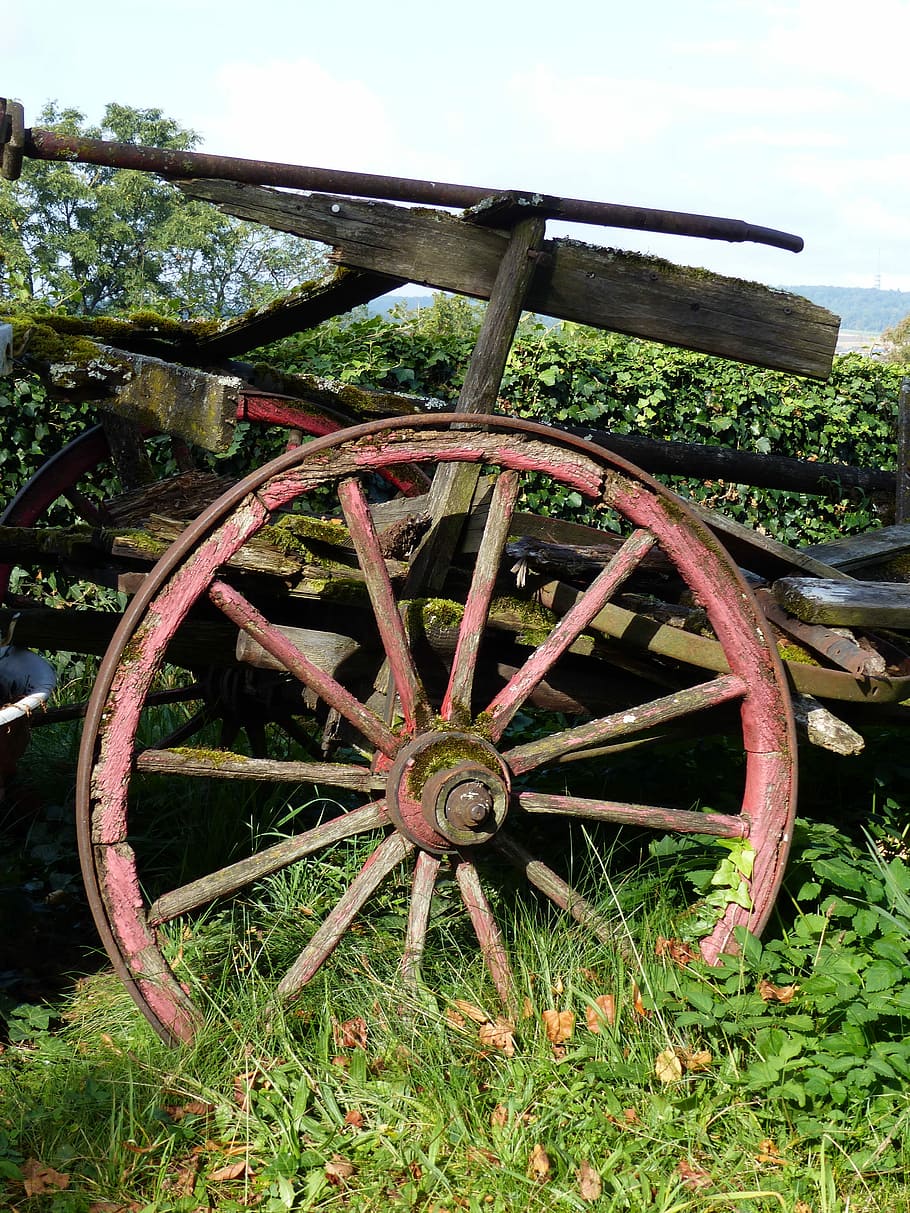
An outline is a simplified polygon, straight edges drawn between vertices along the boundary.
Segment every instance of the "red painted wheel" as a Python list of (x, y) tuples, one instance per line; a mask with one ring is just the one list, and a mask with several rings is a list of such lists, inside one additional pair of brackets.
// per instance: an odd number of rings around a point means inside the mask
[[(98, 473), (111, 463), (110, 445), (104, 427), (100, 424), (89, 428), (65, 445), (37, 469), (0, 513), (0, 526), (31, 527), (46, 522), (55, 503), (65, 503), (71, 520), (95, 526), (106, 526), (112, 521), (97, 488)], [(336, 432), (355, 422), (356, 418), (322, 406), (301, 408), (290, 398), (250, 394), (243, 396), (237, 418), (259, 427), (277, 427), (302, 436), (317, 437)], [(426, 491), (426, 477), (416, 468), (407, 468), (392, 479), (393, 486), (407, 496)], [(0, 603), (7, 598), (14, 566), (0, 560)], [(96, 482), (90, 489), (88, 479)]]
[[(61, 449), (39, 467), (0, 514), (0, 525), (29, 527), (44, 519), (56, 501), (61, 498), (66, 498), (77, 518), (92, 525), (102, 525), (104, 520), (103, 510), (79, 490), (79, 481), (86, 475), (94, 471), (110, 457), (109, 445), (102, 426), (98, 425), (85, 431)], [(13, 565), (0, 562), (0, 603), (6, 598), (13, 570)]]
[[(206, 999), (206, 975), (183, 968), (179, 926), (230, 903), (241, 911), (261, 883), (333, 871), (318, 912), (281, 929), (298, 943), (273, 976), (279, 998), (293, 999), (322, 965), (383, 883), (407, 864), (411, 870), (402, 969), (413, 976), (424, 954), (435, 893), (457, 891), (495, 986), (506, 1003), (513, 997), (513, 975), (489, 887), (488, 860), (499, 859), (526, 884), (606, 938), (612, 931), (597, 907), (560, 871), (550, 827), (626, 828), (705, 836), (738, 850), (743, 880), (719, 908), (701, 947), (707, 960), (735, 947), (735, 928), (760, 931), (771, 909), (788, 851), (795, 796), (795, 745), (789, 699), (777, 654), (750, 593), (720, 545), (678, 499), (644, 474), (601, 448), (528, 424), (493, 418), (478, 424), (438, 416), (357, 427), (282, 456), (232, 488), (173, 544), (129, 606), (103, 664), (87, 713), (78, 773), (77, 823), (85, 880), (105, 947), (141, 1009), (165, 1039), (190, 1040)], [(272, 762), (269, 769), (235, 755), (139, 746), (144, 707), (170, 640), (189, 617), (202, 612), (227, 620), (286, 669), (286, 682), (343, 725), (343, 744), (333, 755)], [(145, 832), (134, 825), (148, 780), (205, 778), (209, 787), (256, 774), (282, 787), (309, 783), (331, 791), (335, 806), (297, 832), (171, 885), (148, 871)], [(622, 519), (626, 536), (600, 573), (541, 637), (492, 640), (504, 554), (525, 476), (546, 479)], [(478, 464), (495, 475), (495, 486), (476, 555), (455, 561), (441, 602), (404, 602), (396, 569), (390, 575), (364, 487), (374, 473), (407, 464)], [(616, 665), (593, 654), (578, 668), (572, 649), (584, 646), (586, 628), (622, 586), (660, 553), (705, 610), (730, 668), (714, 677), (663, 683), (658, 694), (616, 677)], [(293, 632), (294, 604), (232, 574), (228, 559), (282, 511), (304, 508), (315, 496), (320, 517), (337, 517), (347, 528), (352, 563), (343, 607), (323, 608), (321, 627), (355, 639), (360, 661), (352, 672), (309, 647), (313, 633)], [(722, 705), (733, 711), (742, 748), (742, 785), (732, 812), (710, 812), (681, 788), (672, 804), (644, 805), (610, 797), (609, 769), (595, 795), (589, 780), (596, 756), (678, 722), (701, 728)], [(346, 888), (338, 888), (333, 847), (359, 846), (361, 869)], [(527, 727), (533, 703), (562, 704), (564, 718), (541, 737)], [(427, 625), (427, 609), (452, 633), (448, 646)], [(198, 804), (182, 784), (187, 814)]]

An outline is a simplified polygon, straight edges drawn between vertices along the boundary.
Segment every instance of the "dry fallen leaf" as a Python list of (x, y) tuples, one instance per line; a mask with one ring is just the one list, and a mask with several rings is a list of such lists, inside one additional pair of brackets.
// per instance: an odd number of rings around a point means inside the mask
[(474, 1145), (468, 1145), (465, 1156), (468, 1161), (485, 1164), (496, 1167), (501, 1166), (501, 1160), (496, 1154), (485, 1148)]
[(551, 988), (553, 993), (559, 998), (564, 993), (564, 983), (561, 976), (557, 976), (557, 977)]
[(509, 1113), (507, 1108), (501, 1104), (497, 1104), (494, 1108), (491, 1114), (491, 1126), (498, 1128), (503, 1128), (507, 1126), (509, 1119)]
[(242, 1177), (248, 1172), (248, 1166), (246, 1160), (242, 1160), (237, 1162), (225, 1165), (210, 1174), (208, 1178), (210, 1182), (225, 1182)]
[(638, 1123), (638, 1119), (637, 1111), (633, 1108), (624, 1108), (622, 1111), (622, 1115), (625, 1121), (630, 1124)]
[(667, 1084), (681, 1080), (683, 1072), (683, 1066), (675, 1048), (664, 1049), (657, 1057), (655, 1063), (655, 1074), (662, 1083)]
[(191, 1195), (195, 1187), (202, 1162), (200, 1154), (203, 1147), (196, 1147), (187, 1161), (181, 1162), (173, 1169), (166, 1182), (168, 1189), (178, 1196), (187, 1196)]
[(632, 986), (632, 1000), (633, 1010), (636, 1015), (643, 1018), (649, 1017), (650, 1012), (644, 1006), (641, 996), (640, 990), (637, 982), (633, 981)]
[(680, 1159), (676, 1169), (684, 1186), (691, 1189), (697, 1189), (712, 1185), (713, 1180), (709, 1173), (699, 1165), (691, 1163), (686, 1159)]
[(811, 1206), (807, 1203), (801, 1200), (795, 1202), (793, 1213), (813, 1213)]
[(348, 1126), (356, 1128), (364, 1128), (365, 1120), (363, 1113), (356, 1109), (349, 1109), (345, 1115), (344, 1122)]
[(249, 1112), (251, 1108), (251, 1095), (254, 1089), (262, 1085), (262, 1076), (258, 1070), (254, 1070), (235, 1076), (233, 1084), (233, 1094), (235, 1103), (244, 1112)]
[(180, 1105), (167, 1105), (164, 1110), (173, 1120), (178, 1121), (189, 1115), (206, 1116), (211, 1115), (215, 1109), (213, 1104), (197, 1100), (192, 1100)]
[(573, 1012), (550, 1009), (543, 1012), (542, 1017), (546, 1030), (547, 1039), (554, 1045), (561, 1044), (572, 1037), (574, 1032), (575, 1016)]
[(479, 1028), (479, 1039), (482, 1045), (501, 1051), (510, 1058), (515, 1055), (514, 1024), (507, 1020), (497, 1017), (495, 1021), (482, 1023)]
[(786, 1004), (792, 1001), (798, 989), (798, 985), (778, 986), (762, 978), (758, 984), (757, 991), (762, 999), (767, 1002), (775, 1001)]
[(676, 1051), (682, 1064), (687, 1071), (697, 1072), (708, 1068), (712, 1063), (712, 1054), (707, 1050), (690, 1051), (684, 1049)]
[(355, 1174), (356, 1169), (353, 1163), (338, 1154), (333, 1154), (331, 1161), (325, 1165), (325, 1176), (329, 1183), (335, 1186), (340, 1186)]
[(615, 1022), (616, 1016), (615, 999), (612, 994), (605, 994), (595, 997), (593, 1005), (589, 1005), (586, 1009), (586, 1021), (588, 1029), (595, 1034), (599, 1034), (603, 1023), (612, 1026)]
[(759, 1143), (758, 1151), (756, 1157), (758, 1163), (772, 1164), (778, 1166), (784, 1166), (789, 1165), (790, 1161), (780, 1155), (780, 1152), (773, 1140), (765, 1139)]
[(680, 940), (673, 938), (658, 937), (655, 947), (655, 952), (658, 957), (666, 956), (680, 967), (685, 967), (696, 958), (696, 953), (690, 945)]
[(602, 1184), (600, 1174), (586, 1161), (582, 1161), (576, 1172), (576, 1178), (578, 1182), (579, 1194), (582, 1200), (593, 1201), (599, 1199), (602, 1191)]
[(339, 1023), (333, 1019), (332, 1024), (333, 1042), (337, 1049), (366, 1049), (367, 1043), (367, 1023), (362, 1017), (356, 1017)]
[(479, 1024), (483, 1024), (490, 1022), (491, 1018), (487, 1013), (477, 1006), (465, 1000), (459, 999), (453, 999), (453, 1005), (458, 1013)]
[(532, 1149), (529, 1160), (528, 1173), (531, 1178), (541, 1183), (545, 1182), (549, 1176), (551, 1165), (549, 1157), (541, 1144), (537, 1142)]
[(70, 1183), (70, 1178), (68, 1174), (61, 1173), (33, 1159), (29, 1159), (22, 1166), (23, 1183), (26, 1196), (38, 1195), (51, 1191), (59, 1191), (67, 1189)]

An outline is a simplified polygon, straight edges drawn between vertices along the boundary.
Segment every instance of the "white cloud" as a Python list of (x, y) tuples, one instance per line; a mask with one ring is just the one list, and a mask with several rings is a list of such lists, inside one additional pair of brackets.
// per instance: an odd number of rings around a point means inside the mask
[(817, 78), (828, 78), (831, 85), (846, 93), (855, 93), (857, 88), (882, 97), (910, 99), (910, 77), (906, 63), (907, 42), (910, 37), (910, 6), (906, 0), (866, 0), (860, 7), (851, 0), (789, 0), (782, 4), (772, 4), (766, 11), (768, 34), (757, 53), (791, 68), (798, 78), (808, 73)]
[[(808, 116), (829, 116), (841, 107), (841, 99), (834, 91), (798, 84), (788, 86), (697, 84), (666, 77), (576, 76), (542, 66), (533, 71), (514, 75), (508, 86), (513, 101), (532, 111), (548, 136), (574, 151), (623, 152), (676, 132), (692, 141), (739, 143), (747, 140), (747, 129), (730, 126), (738, 119), (753, 120), (753, 129), (764, 131), (763, 142), (786, 147), (796, 134), (790, 129), (793, 114), (799, 114), (803, 124)], [(816, 145), (826, 146), (833, 136), (823, 130), (812, 135)], [(780, 119), (777, 130), (767, 124), (774, 118)], [(763, 126), (755, 127), (754, 120), (760, 118)]]
[(203, 127), (206, 133), (205, 151), (321, 166), (379, 171), (387, 150), (397, 142), (383, 99), (358, 80), (335, 76), (310, 59), (276, 60), (255, 63), (233, 62), (221, 64), (214, 78), (214, 107), (208, 111)]
[(711, 143), (718, 147), (732, 146), (752, 150), (757, 147), (796, 150), (845, 147), (849, 141), (844, 134), (825, 128), (795, 128), (788, 126), (771, 127), (754, 125), (728, 131), (712, 139)]

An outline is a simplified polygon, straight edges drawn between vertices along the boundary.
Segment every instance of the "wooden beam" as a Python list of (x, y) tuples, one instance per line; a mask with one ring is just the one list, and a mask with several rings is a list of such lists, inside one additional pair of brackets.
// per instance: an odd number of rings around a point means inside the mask
[(778, 580), (772, 587), (775, 599), (785, 610), (808, 623), (865, 627), (910, 628), (910, 585), (886, 582), (842, 581), (791, 577)]
[(829, 565), (845, 571), (872, 564), (881, 564), (910, 551), (910, 523), (903, 523), (875, 529), (837, 541), (803, 548), (801, 552)]
[[(547, 241), (526, 301), (527, 308), (544, 314), (790, 372), (822, 378), (830, 373), (839, 323), (833, 314), (798, 296), (649, 257), (562, 240)], [(489, 298), (508, 235), (438, 211), (324, 195), (291, 194), (228, 182), (195, 181), (180, 183), (186, 195), (214, 203), (227, 213), (334, 246), (337, 263), (399, 277), (413, 282), (480, 298)]]
[(318, 281), (305, 284), (291, 293), (241, 317), (224, 322), (215, 333), (200, 338), (195, 347), (199, 354), (211, 358), (234, 357), (249, 350), (313, 327), (333, 316), (343, 314), (405, 284), (407, 280), (387, 275), (342, 268), (337, 269)]

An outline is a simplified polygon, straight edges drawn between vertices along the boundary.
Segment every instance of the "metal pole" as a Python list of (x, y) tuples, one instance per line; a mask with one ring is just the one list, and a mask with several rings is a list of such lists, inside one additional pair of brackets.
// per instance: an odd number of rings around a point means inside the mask
[(910, 454), (910, 378), (904, 377), (901, 384), (898, 401), (898, 421), (896, 506), (895, 520), (898, 524), (910, 520)]
[(471, 208), (490, 199), (505, 196), (517, 200), (525, 214), (533, 213), (566, 221), (737, 242), (754, 242), (797, 252), (804, 246), (801, 237), (739, 220), (576, 199), (564, 199), (531, 191), (514, 191), (302, 166), (170, 149), (162, 149), (62, 134), (41, 128), (25, 128), (21, 105), (0, 97), (0, 143), (5, 147), (1, 174), (9, 180), (18, 176), (22, 156), (43, 160), (77, 162), (155, 172), (172, 180), (203, 178), (459, 208)]

